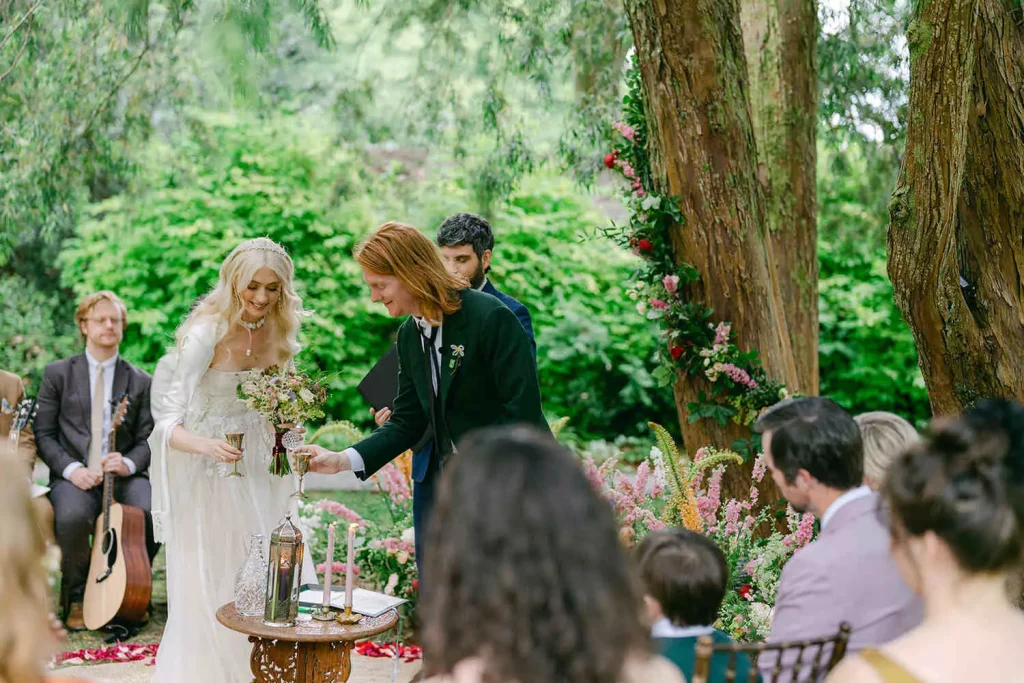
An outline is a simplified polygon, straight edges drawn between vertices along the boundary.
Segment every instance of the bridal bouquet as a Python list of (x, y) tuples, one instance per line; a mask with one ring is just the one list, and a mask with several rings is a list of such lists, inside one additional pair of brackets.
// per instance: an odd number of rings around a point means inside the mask
[(315, 379), (292, 368), (273, 365), (263, 370), (252, 369), (237, 388), (238, 397), (274, 425), (276, 433), (276, 439), (269, 468), (270, 473), (277, 476), (283, 476), (292, 473), (282, 439), (288, 428), (281, 425), (294, 425), (325, 416), (323, 406), (326, 400), (326, 389), (322, 381)]

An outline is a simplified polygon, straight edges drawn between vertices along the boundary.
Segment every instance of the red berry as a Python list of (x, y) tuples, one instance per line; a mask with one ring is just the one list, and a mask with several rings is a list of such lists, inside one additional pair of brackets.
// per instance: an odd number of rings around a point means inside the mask
[(747, 599), (752, 592), (752, 587), (748, 584), (744, 584), (738, 588), (737, 592), (742, 598)]
[(637, 246), (640, 251), (646, 253), (653, 251), (654, 247), (653, 242), (647, 238), (643, 238), (638, 241)]
[(608, 153), (604, 158), (604, 165), (609, 169), (614, 168), (615, 164), (615, 160), (616, 158), (614, 153)]
[(684, 351), (683, 347), (677, 345), (670, 348), (670, 353), (674, 361), (680, 358)]

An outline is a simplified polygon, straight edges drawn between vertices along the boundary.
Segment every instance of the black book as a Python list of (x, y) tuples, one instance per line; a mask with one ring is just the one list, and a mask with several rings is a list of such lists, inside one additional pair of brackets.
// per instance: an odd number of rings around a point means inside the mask
[[(396, 343), (392, 345), (361, 381), (357, 387), (360, 394), (374, 409), (378, 411), (385, 407), (392, 407), (398, 392), (399, 361)], [(432, 429), (428, 426), (425, 434), (413, 448), (414, 452), (420, 450), (426, 443), (432, 439)]]

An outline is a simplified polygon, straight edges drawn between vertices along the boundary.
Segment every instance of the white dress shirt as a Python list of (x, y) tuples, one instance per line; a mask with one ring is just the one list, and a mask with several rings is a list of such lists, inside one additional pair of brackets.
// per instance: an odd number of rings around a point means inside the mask
[(653, 624), (651, 631), (651, 638), (674, 638), (695, 637), (712, 634), (713, 630), (712, 626), (675, 626), (667, 617), (663, 617)]
[(821, 519), (821, 528), (824, 529), (827, 524), (842, 507), (854, 501), (868, 496), (872, 494), (872, 490), (865, 484), (844, 493), (835, 500), (826, 510)]
[[(436, 372), (432, 372), (433, 388), (436, 395), (439, 390), (439, 374), (442, 358), (442, 352), (443, 323), (437, 326), (438, 331), (434, 346), (436, 361)], [(432, 333), (432, 326), (427, 318), (412, 316), (417, 327), (421, 343), (421, 349), (425, 348), (426, 340)], [(343, 453), (348, 455), (352, 472), (360, 472), (365, 470), (365, 464), (363, 459), (356, 449), (349, 447)]]
[[(86, 349), (85, 354), (89, 369), (89, 385), (88, 390), (92, 392), (99, 368), (102, 364), (104, 374), (103, 419), (103, 432), (101, 436), (101, 452), (104, 457), (107, 453), (108, 438), (111, 428), (111, 406), (114, 377), (117, 361), (119, 357), (117, 353), (102, 363), (95, 359)], [(68, 465), (62, 473), (63, 478), (68, 479), (71, 473), (85, 464), (80, 462), (75, 462)], [(123, 458), (131, 476), (136, 473), (136, 464), (127, 458)], [(91, 397), (91, 401), (95, 401), (97, 397)]]

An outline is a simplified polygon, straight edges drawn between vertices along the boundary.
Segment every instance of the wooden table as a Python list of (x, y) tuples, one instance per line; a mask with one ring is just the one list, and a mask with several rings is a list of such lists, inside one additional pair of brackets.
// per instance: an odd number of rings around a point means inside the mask
[(393, 628), (398, 623), (398, 611), (393, 609), (378, 617), (363, 617), (359, 624), (343, 625), (336, 621), (324, 622), (313, 620), (301, 620), (293, 627), (276, 627), (264, 625), (262, 617), (244, 617), (239, 615), (233, 602), (221, 606), (216, 615), (218, 620), (226, 628), (248, 635), (253, 646), (250, 663), (254, 683), (345, 683), (351, 674), (351, 652), (356, 641), (364, 640)]

